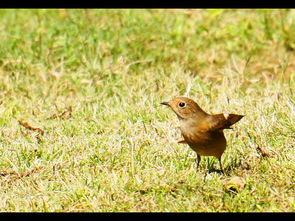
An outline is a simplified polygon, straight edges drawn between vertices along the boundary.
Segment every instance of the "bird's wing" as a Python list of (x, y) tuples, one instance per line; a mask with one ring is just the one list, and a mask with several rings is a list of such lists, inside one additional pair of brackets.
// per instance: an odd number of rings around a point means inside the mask
[(230, 126), (234, 124), (240, 120), (240, 119), (244, 117), (244, 115), (228, 114), (219, 114), (215, 115), (211, 115), (210, 117), (209, 124), (209, 130), (214, 131), (214, 130), (227, 129), (231, 129)]

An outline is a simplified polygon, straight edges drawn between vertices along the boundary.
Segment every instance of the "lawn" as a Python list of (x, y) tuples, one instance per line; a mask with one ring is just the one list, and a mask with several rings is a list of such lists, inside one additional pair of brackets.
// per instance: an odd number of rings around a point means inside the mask
[[(201, 212), (295, 212), (295, 91), (295, 9), (239, 9), (160, 9), (0, 9), (0, 175), (0, 212), (9, 212)], [(178, 119), (172, 111), (159, 104), (176, 96), (186, 96), (192, 98), (208, 113), (233, 113), (246, 115), (241, 121), (234, 125), (234, 129), (224, 131), (228, 144), (222, 159), (225, 174), (215, 172), (219, 168), (218, 161), (213, 157), (203, 157), (198, 170), (196, 166), (196, 154), (185, 144), (176, 143), (182, 139), (178, 126)]]

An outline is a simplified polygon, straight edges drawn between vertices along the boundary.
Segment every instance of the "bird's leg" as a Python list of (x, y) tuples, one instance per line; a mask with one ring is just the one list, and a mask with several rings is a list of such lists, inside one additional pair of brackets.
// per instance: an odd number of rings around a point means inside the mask
[(222, 167), (221, 158), (221, 156), (218, 158), (221, 172), (224, 173), (224, 171)]
[(197, 165), (197, 170), (199, 167), (199, 165), (201, 158), (199, 154), (197, 154), (197, 163), (196, 161)]

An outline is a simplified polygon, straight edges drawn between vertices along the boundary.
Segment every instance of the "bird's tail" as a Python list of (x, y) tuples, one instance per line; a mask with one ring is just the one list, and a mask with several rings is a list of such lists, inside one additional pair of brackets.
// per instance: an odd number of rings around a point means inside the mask
[(230, 125), (228, 126), (230, 126), (236, 123), (244, 117), (244, 115), (230, 114), (229, 114), (227, 118), (227, 120)]
[(227, 114), (225, 113), (223, 114), (211, 115), (211, 130), (229, 129), (232, 129), (231, 126), (236, 123), (244, 117), (244, 115), (231, 114)]

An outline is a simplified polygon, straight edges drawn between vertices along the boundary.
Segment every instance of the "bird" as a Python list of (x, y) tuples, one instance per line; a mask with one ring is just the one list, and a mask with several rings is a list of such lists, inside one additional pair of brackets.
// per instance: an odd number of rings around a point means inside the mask
[(177, 143), (184, 143), (188, 144), (190, 148), (196, 152), (197, 156), (197, 168), (199, 168), (199, 164), (201, 160), (201, 156), (213, 156), (217, 158), (219, 162), (221, 172), (224, 173), (221, 161), (221, 157), (224, 152), (226, 148), (227, 143), (224, 134), (223, 129), (232, 129), (231, 126), (241, 120), (245, 115), (231, 114), (226, 113), (214, 114), (209, 114), (204, 111), (195, 101), (189, 98), (185, 97), (175, 97), (169, 101), (160, 103), (160, 104), (168, 106), (174, 111), (178, 118), (180, 122), (180, 127), (181, 133), (184, 139)]

